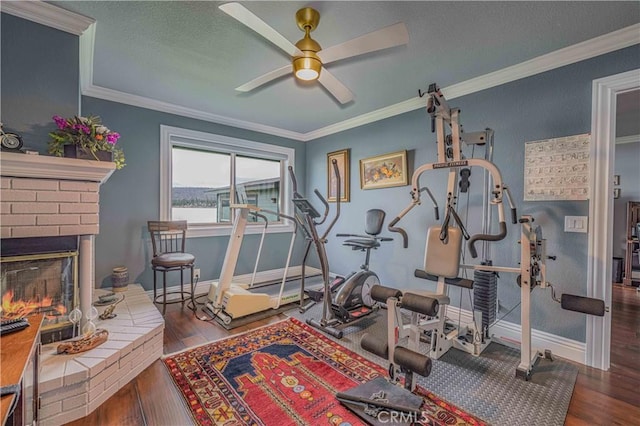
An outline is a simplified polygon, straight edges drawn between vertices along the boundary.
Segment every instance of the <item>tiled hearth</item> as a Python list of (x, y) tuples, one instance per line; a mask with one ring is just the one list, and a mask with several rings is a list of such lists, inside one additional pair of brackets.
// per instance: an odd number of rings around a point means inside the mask
[[(41, 399), (40, 425), (59, 425), (88, 415), (151, 364), (162, 356), (164, 319), (140, 285), (129, 283), (127, 291), (115, 294), (120, 298), (124, 295), (125, 299), (115, 307), (116, 318), (105, 320), (95, 319), (96, 328), (103, 328), (109, 331), (108, 341), (93, 349), (74, 355), (60, 355), (56, 353), (58, 342), (42, 346), (40, 392)], [(96, 297), (107, 292), (103, 289), (97, 289)], [(102, 313), (106, 307), (98, 307), (98, 311)]]
[[(46, 237), (76, 236), (78, 240), (78, 272), (79, 308), (86, 313), (95, 299), (106, 290), (95, 290), (95, 237), (100, 232), (99, 212), (100, 188), (115, 170), (115, 163), (4, 152), (0, 158), (0, 235), (3, 239), (15, 239), (18, 245), (26, 245), (23, 240)], [(118, 294), (126, 299), (115, 307), (116, 318), (103, 321), (95, 319), (96, 327), (109, 330), (108, 341), (93, 349), (76, 355), (60, 355), (56, 353), (58, 342), (43, 346), (41, 362), (39, 389), (41, 399), (39, 425), (59, 425), (88, 415), (162, 355), (164, 320), (140, 285), (130, 283), (127, 291)], [(100, 313), (106, 308), (99, 307)]]

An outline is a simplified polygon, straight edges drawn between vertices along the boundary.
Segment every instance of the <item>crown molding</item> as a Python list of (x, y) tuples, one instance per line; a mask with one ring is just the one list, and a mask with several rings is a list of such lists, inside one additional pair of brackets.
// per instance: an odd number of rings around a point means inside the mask
[[(640, 43), (640, 23), (546, 54), (524, 62), (453, 85), (441, 89), (445, 97), (449, 100), (548, 71), (568, 65)], [(304, 134), (307, 141), (340, 132), (421, 108), (426, 106), (426, 101), (418, 96), (399, 103)]]
[(90, 89), (92, 85), (93, 77), (94, 50), (95, 42), (95, 36), (97, 23), (92, 23), (87, 29), (79, 38), (79, 68), (81, 94), (84, 93), (85, 89)]
[(93, 23), (80, 37), (80, 50), (79, 54), (81, 95), (125, 104), (172, 114), (225, 125), (300, 141), (304, 141), (304, 135), (300, 133), (252, 122), (245, 121), (223, 116), (141, 96), (93, 85), (93, 64), (95, 40), (95, 31), (97, 23)]
[[(223, 116), (93, 85), (93, 49), (95, 37), (95, 20), (40, 1), (9, 1), (3, 0), (0, 4), (1, 11), (75, 34), (80, 36), (80, 75), (82, 95), (108, 100), (253, 131), (305, 142), (327, 136), (425, 107), (424, 99), (417, 97), (308, 132), (303, 133)], [(441, 89), (448, 100), (497, 86), (628, 47), (640, 43), (640, 23), (558, 50), (506, 68), (461, 82)]]
[(91, 85), (82, 89), (82, 95), (125, 104), (196, 119), (272, 135), (299, 141), (303, 141), (303, 134), (287, 130), (218, 115), (165, 102), (153, 99), (101, 87)]
[(95, 20), (91, 18), (81, 15), (41, 1), (10, 1), (4, 0), (0, 2), (0, 11), (47, 26), (76, 35), (81, 35)]

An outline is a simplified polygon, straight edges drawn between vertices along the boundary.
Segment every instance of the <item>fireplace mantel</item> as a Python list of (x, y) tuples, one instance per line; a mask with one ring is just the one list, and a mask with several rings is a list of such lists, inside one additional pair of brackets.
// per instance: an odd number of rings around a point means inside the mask
[[(0, 156), (0, 238), (14, 240), (16, 246), (29, 246), (28, 240), (69, 236), (78, 238), (78, 281), (80, 309), (84, 314), (91, 311), (95, 282), (95, 236), (99, 234), (100, 188), (115, 171), (115, 163), (40, 155), (2, 152)], [(164, 320), (140, 286), (129, 286), (127, 300), (117, 306), (118, 317), (104, 325), (110, 332), (109, 340), (100, 346), (77, 356), (57, 354), (55, 342), (42, 352), (51, 355), (43, 357), (42, 372), (40, 383), (41, 409), (38, 423), (43, 426), (64, 424), (87, 415), (163, 354), (162, 348)], [(85, 314), (81, 323), (87, 322)]]
[(58, 179), (84, 181), (103, 183), (109, 178), (115, 169), (115, 163), (40, 155), (35, 155), (7, 152), (3, 152), (0, 156), (0, 168), (2, 176), (33, 178), (48, 179)]

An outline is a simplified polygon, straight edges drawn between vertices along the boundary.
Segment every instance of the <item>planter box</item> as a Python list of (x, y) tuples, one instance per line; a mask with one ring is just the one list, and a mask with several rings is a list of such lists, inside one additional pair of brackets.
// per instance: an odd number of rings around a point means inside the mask
[(70, 158), (85, 159), (92, 160), (96, 161), (96, 156), (98, 161), (104, 161), (113, 162), (113, 152), (107, 151), (99, 151), (95, 152), (95, 157), (91, 152), (86, 152), (81, 149), (76, 145), (67, 144), (69, 145), (64, 145), (64, 157)]

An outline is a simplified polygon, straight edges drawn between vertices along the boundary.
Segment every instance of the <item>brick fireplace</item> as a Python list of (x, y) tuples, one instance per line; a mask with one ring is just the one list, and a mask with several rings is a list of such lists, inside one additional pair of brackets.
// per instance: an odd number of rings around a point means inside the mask
[[(1, 154), (0, 209), (0, 238), (11, 247), (31, 246), (35, 242), (52, 239), (73, 237), (77, 244), (77, 275), (79, 307), (83, 313), (88, 312), (94, 301), (94, 293), (103, 294), (106, 290), (95, 290), (95, 237), (99, 232), (99, 202), (100, 185), (108, 179), (115, 169), (114, 163), (4, 152)], [(162, 355), (164, 320), (140, 285), (132, 284), (124, 294), (127, 298), (115, 307), (116, 319), (96, 320), (96, 327), (109, 330), (108, 341), (94, 349), (75, 355), (60, 355), (56, 354), (57, 342), (42, 346), (41, 371), (39, 385), (41, 404), (39, 425), (62, 424), (86, 416)]]
[(95, 269), (94, 238), (99, 232), (99, 186), (108, 179), (116, 168), (113, 163), (3, 152), (1, 160), (0, 238), (5, 239), (36, 237), (69, 236), (79, 236), (79, 258), (78, 275), (80, 290), (80, 309), (86, 313), (91, 306), (95, 281)]

